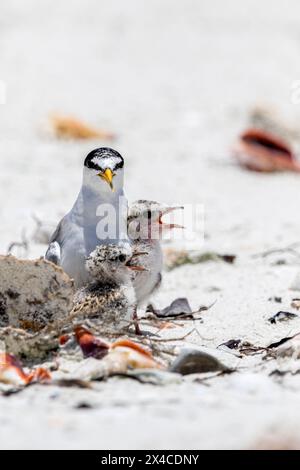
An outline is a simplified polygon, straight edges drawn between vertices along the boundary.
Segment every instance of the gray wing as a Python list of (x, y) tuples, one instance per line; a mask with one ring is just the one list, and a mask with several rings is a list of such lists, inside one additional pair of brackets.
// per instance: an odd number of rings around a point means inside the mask
[(50, 239), (50, 243), (47, 250), (45, 255), (45, 259), (57, 265), (60, 265), (61, 253), (61, 248), (60, 244), (61, 238), (61, 231), (63, 219), (59, 222), (59, 223), (56, 229), (52, 235)]

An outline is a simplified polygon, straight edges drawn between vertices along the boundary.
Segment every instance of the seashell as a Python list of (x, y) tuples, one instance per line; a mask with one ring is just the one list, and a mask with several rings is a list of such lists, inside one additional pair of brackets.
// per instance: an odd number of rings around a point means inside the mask
[(119, 340), (111, 345), (111, 350), (110, 355), (114, 360), (119, 362), (126, 366), (126, 370), (131, 368), (134, 369), (160, 369), (164, 367), (156, 361), (153, 357), (151, 353), (138, 344), (126, 339), (127, 340)]
[(50, 381), (51, 377), (50, 373), (45, 369), (41, 367), (34, 370), (29, 373), (25, 373), (21, 365), (17, 359), (13, 355), (6, 353), (0, 353), (0, 382), (11, 385), (18, 386), (25, 386), (31, 383), (35, 382), (44, 383)]
[(99, 338), (95, 337), (92, 333), (83, 326), (75, 327), (75, 336), (77, 341), (80, 346), (85, 358), (91, 357), (104, 360), (107, 372), (112, 371), (115, 373), (116, 371), (123, 372), (130, 368), (145, 368), (149, 369), (154, 368), (163, 368), (153, 357), (150, 351), (147, 350), (140, 345), (128, 339), (120, 339), (111, 344), (105, 342)]
[(261, 172), (291, 171), (298, 172), (300, 171), (300, 164), (296, 159), (291, 149), (287, 143), (276, 135), (260, 129), (250, 128), (241, 134), (237, 143), (233, 149), (233, 155), (237, 160), (239, 164), (249, 170)]
[(298, 298), (294, 298), (293, 300), (292, 298), (291, 307), (296, 309), (299, 310), (300, 308), (300, 299)]
[(60, 346), (64, 346), (71, 338), (72, 337), (68, 334), (64, 334), (60, 336), (59, 337), (59, 344)]
[(85, 358), (90, 357), (94, 357), (98, 359), (102, 359), (106, 355), (107, 355), (110, 347), (111, 346), (100, 339), (95, 337), (89, 330), (82, 326), (78, 326), (74, 328), (75, 337), (80, 347)]

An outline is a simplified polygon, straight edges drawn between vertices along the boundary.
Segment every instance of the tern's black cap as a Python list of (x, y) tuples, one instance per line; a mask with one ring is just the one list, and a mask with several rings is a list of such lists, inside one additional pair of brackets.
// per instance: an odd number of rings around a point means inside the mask
[(103, 147), (94, 150), (89, 153), (86, 157), (84, 163), (85, 167), (99, 171), (104, 171), (107, 167), (114, 171), (124, 166), (124, 160), (122, 156), (115, 150), (107, 147)]

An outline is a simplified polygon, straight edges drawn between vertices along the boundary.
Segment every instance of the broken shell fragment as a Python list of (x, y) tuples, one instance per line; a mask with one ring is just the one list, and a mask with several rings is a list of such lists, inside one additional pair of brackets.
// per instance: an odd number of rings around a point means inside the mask
[(298, 298), (294, 298), (293, 300), (292, 298), (291, 307), (296, 309), (299, 310), (300, 308), (300, 299)]
[(45, 369), (41, 367), (34, 370), (29, 373), (25, 373), (21, 365), (18, 361), (13, 355), (5, 353), (0, 353), (0, 382), (3, 383), (16, 386), (25, 386), (31, 383), (36, 382), (42, 383), (47, 382), (51, 380), (51, 376), (49, 372)]
[(100, 339), (95, 337), (89, 330), (82, 326), (77, 326), (74, 330), (76, 340), (80, 346), (80, 347), (85, 358), (90, 357), (94, 357), (98, 359), (101, 359), (108, 353), (110, 345), (106, 343)]
[(27, 377), (20, 365), (14, 356), (6, 353), (0, 353), (0, 382), (17, 386), (26, 384)]
[(240, 135), (237, 143), (233, 149), (233, 155), (237, 160), (239, 164), (249, 170), (261, 172), (291, 171), (300, 172), (300, 164), (296, 159), (288, 144), (283, 140), (272, 134), (263, 130), (254, 128), (250, 128)]
[(128, 367), (135, 369), (142, 368), (142, 369), (146, 368), (148, 369), (157, 368), (159, 369), (164, 367), (156, 361), (153, 357), (151, 353), (142, 347), (142, 346), (127, 339), (122, 339), (117, 341), (111, 345), (111, 349), (113, 354), (126, 362)]
[(60, 346), (64, 346), (71, 338), (72, 337), (68, 334), (64, 334), (59, 337), (59, 344)]
[(147, 350), (140, 345), (126, 338), (120, 339), (111, 344), (105, 342), (99, 338), (95, 337), (89, 330), (82, 326), (75, 327), (75, 337), (82, 350), (84, 357), (87, 358), (91, 357), (105, 361), (105, 366), (106, 372), (109, 376), (110, 371), (117, 372), (115, 371), (123, 372), (131, 368), (145, 368), (149, 369), (154, 368), (163, 368), (153, 357), (150, 351)]

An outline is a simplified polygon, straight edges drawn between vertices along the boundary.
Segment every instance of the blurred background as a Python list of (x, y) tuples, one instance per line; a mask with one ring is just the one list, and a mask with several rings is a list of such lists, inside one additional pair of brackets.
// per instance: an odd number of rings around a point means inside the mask
[[(147, 0), (42, 0), (0, 0), (0, 226), (0, 253), (7, 253), (8, 247), (17, 256), (38, 257), (45, 253), (48, 237), (60, 218), (70, 209), (80, 188), (83, 163), (86, 153), (99, 146), (113, 147), (123, 155), (126, 165), (125, 182), (128, 199), (145, 198), (170, 203), (203, 204), (205, 212), (205, 252), (238, 255), (234, 264), (212, 261), (185, 265), (164, 274), (164, 284), (154, 299), (162, 309), (179, 296), (187, 297), (195, 312), (200, 305), (213, 306), (189, 337), (183, 344), (213, 349), (233, 338), (247, 341), (255, 345), (266, 346), (299, 331), (300, 318), (278, 325), (271, 325), (270, 319), (279, 309), (290, 310), (292, 297), (300, 295), (289, 290), (299, 269), (299, 252), (279, 251), (276, 259), (255, 255), (299, 241), (300, 228), (299, 207), (300, 181), (297, 172), (258, 173), (242, 168), (233, 157), (232, 150), (241, 132), (253, 125), (253, 109), (263, 109), (263, 127), (271, 127), (280, 138), (284, 138), (297, 158), (300, 147), (300, 0)], [(272, 448), (266, 437), (280, 435), (273, 448), (291, 447), (299, 434), (299, 366), (297, 360), (294, 373), (277, 371), (271, 378), (271, 367), (279, 368), (278, 362), (263, 361), (259, 355), (245, 360), (237, 373), (216, 379), (208, 384), (187, 382), (160, 387), (129, 382), (99, 382), (100, 392), (94, 392), (95, 410), (77, 406), (79, 393), (71, 389), (53, 393), (49, 386), (38, 392), (34, 388), (7, 400), (1, 410), (0, 442), (12, 447), (27, 446), (118, 448)], [(170, 328), (170, 336), (174, 338), (177, 332)], [(252, 158), (257, 144), (252, 142)]]
[[(299, 185), (293, 185), (286, 199), (278, 187), (278, 179), (263, 179), (230, 167), (230, 147), (246, 123), (248, 110), (256, 104), (271, 105), (297, 127), (300, 105), (292, 102), (293, 85), (300, 76), (299, 2), (234, 0), (223, 2), (212, 0), (152, 0), (148, 2), (137, 0), (64, 0), (57, 2), (30, 0), (2, 0), (0, 23), (0, 79), (6, 86), (6, 102), (0, 105), (0, 147), (1, 169), (0, 174), (1, 220), (0, 251), (6, 252), (8, 245), (26, 233), (28, 238), (34, 228), (33, 215), (55, 224), (60, 216), (71, 208), (80, 186), (83, 159), (89, 150), (104, 145), (115, 147), (126, 158), (126, 189), (130, 199), (143, 197), (171, 201), (204, 203), (206, 208), (207, 230), (222, 235), (233, 224), (232, 213), (240, 212), (240, 223), (248, 226), (254, 218), (263, 238), (267, 237), (264, 221), (272, 205), (263, 200), (267, 185), (274, 192), (273, 201), (283, 213), (287, 203), (295, 209)], [(114, 135), (116, 139), (59, 139), (49, 131), (49, 117), (53, 114), (73, 117)], [(281, 176), (281, 183), (295, 181), (294, 176)], [(37, 255), (45, 249), (36, 246), (30, 254)], [(244, 204), (249, 206), (247, 218), (243, 213)], [(258, 214), (256, 202), (262, 207)], [(275, 226), (269, 232), (276, 233)]]

